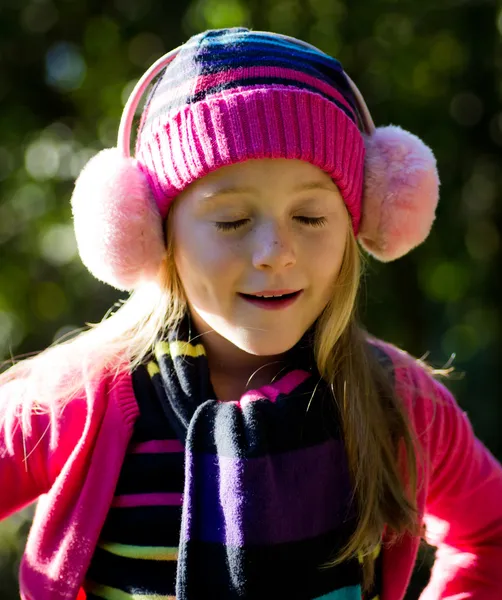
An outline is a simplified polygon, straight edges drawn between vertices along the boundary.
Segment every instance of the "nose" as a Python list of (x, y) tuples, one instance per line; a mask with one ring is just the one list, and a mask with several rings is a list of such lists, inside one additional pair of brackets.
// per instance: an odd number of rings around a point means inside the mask
[(254, 267), (261, 270), (278, 270), (291, 267), (296, 263), (296, 254), (293, 237), (293, 233), (287, 230), (287, 228), (273, 223), (261, 224), (257, 229), (254, 237), (253, 260)]

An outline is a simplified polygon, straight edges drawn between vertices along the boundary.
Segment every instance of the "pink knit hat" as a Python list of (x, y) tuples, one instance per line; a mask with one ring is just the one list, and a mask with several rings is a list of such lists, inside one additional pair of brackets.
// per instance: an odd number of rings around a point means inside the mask
[[(72, 200), (77, 239), (82, 260), (96, 277), (120, 289), (132, 289), (145, 280), (155, 278), (165, 251), (162, 223), (174, 198), (193, 181), (220, 167), (254, 158), (288, 158), (308, 161), (329, 174), (339, 189), (352, 219), (353, 230), (366, 250), (381, 260), (398, 258), (423, 241), (430, 231), (438, 196), (438, 178), (433, 154), (418, 138), (394, 126), (376, 130), (361, 95), (338, 61), (301, 41), (274, 34), (238, 29), (209, 31), (194, 37), (180, 48), (157, 61), (138, 84), (125, 109), (120, 127), (118, 149), (104, 150), (91, 160), (78, 178)], [(146, 104), (137, 139), (135, 160), (129, 154), (131, 121), (140, 98), (155, 76), (165, 67)]]

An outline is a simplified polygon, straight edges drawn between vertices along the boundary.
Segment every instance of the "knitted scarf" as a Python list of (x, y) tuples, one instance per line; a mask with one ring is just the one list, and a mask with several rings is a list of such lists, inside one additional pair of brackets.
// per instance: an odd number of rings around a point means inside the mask
[(361, 600), (362, 568), (356, 558), (335, 567), (323, 568), (325, 562), (333, 558), (353, 533), (356, 523), (349, 475), (336, 406), (330, 392), (316, 370), (312, 348), (313, 330), (309, 330), (295, 347), (288, 353), (273, 384), (246, 392), (241, 398), (224, 402), (217, 400), (211, 385), (205, 349), (201, 343), (192, 343), (189, 318), (154, 348), (160, 377), (152, 378), (165, 413), (179, 437), (185, 444), (185, 485), (179, 548), (176, 600), (238, 599), (261, 600), (284, 598), (302, 600)]

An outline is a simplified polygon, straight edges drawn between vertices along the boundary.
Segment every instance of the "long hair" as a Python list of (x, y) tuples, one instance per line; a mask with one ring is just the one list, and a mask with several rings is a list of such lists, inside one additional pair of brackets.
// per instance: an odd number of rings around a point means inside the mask
[[(4, 384), (15, 388), (15, 398), (9, 397), (10, 406), (0, 406), (0, 417), (8, 415), (21, 414), (23, 430), (28, 434), (31, 430), (30, 419), (34, 411), (58, 411), (82, 390), (84, 382), (95, 378), (107, 371), (117, 376), (126, 371), (132, 371), (150, 354), (154, 344), (163, 333), (174, 327), (182, 320), (186, 310), (184, 293), (175, 267), (173, 237), (168, 235), (165, 254), (155, 281), (143, 284), (131, 293), (128, 299), (110, 310), (101, 322), (91, 325), (66, 341), (59, 341), (38, 354), (15, 363), (0, 375), (0, 389)], [(167, 218), (168, 228), (171, 220), (172, 210)], [(47, 373), (53, 373), (53, 377), (47, 377)]]
[[(350, 227), (345, 250), (333, 297), (318, 320), (315, 338), (315, 357), (320, 374), (328, 383), (340, 415), (358, 515), (357, 527), (347, 545), (329, 564), (336, 564), (357, 555), (363, 563), (364, 589), (370, 586), (374, 576), (374, 553), (380, 542), (385, 525), (398, 535), (408, 531), (417, 536), (416, 467), (413, 433), (404, 409), (394, 391), (388, 375), (372, 356), (367, 335), (358, 325), (356, 319), (356, 303), (361, 276), (361, 255), (353, 233)], [(156, 282), (142, 287), (133, 293), (115, 312), (111, 312), (103, 321), (64, 343), (57, 343), (36, 356), (19, 362), (0, 375), (0, 385), (15, 384), (17, 402), (10, 409), (21, 409), (24, 432), (29, 433), (31, 416), (35, 410), (55, 410), (71, 400), (82, 388), (83, 379), (99, 375), (104, 370), (119, 372), (132, 369), (141, 363), (150, 352), (154, 341), (182, 319), (187, 309), (182, 286), (176, 271), (172, 236), (168, 236), (166, 254)], [(401, 446), (405, 453), (406, 480), (399, 467), (398, 456)], [(0, 407), (0, 415), (5, 416), (10, 407)], [(169, 231), (172, 210), (166, 223)], [(56, 374), (53, 378), (47, 378), (47, 372)], [(65, 377), (56, 376), (57, 372), (66, 373)]]
[(374, 565), (385, 527), (394, 541), (407, 532), (415, 536), (421, 536), (416, 499), (418, 446), (415, 434), (403, 404), (397, 396), (388, 370), (380, 363), (371, 347), (370, 336), (357, 324), (356, 305), (361, 276), (362, 256), (354, 236), (350, 228), (344, 257), (336, 284), (336, 292), (318, 321), (316, 332), (315, 353), (317, 366), (322, 377), (330, 385), (333, 399), (339, 411), (358, 518), (356, 528), (350, 540), (334, 559), (328, 562), (325, 566), (338, 564), (354, 556), (359, 558), (363, 566), (363, 589), (369, 589), (374, 578)]

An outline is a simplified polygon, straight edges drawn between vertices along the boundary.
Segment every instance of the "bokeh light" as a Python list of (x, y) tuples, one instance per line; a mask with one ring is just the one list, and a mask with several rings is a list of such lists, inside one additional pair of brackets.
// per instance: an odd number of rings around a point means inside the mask
[(46, 57), (46, 80), (48, 84), (62, 91), (67, 92), (78, 89), (83, 82), (86, 74), (86, 64), (79, 49), (76, 45), (65, 42), (58, 42), (51, 47), (47, 52)]

